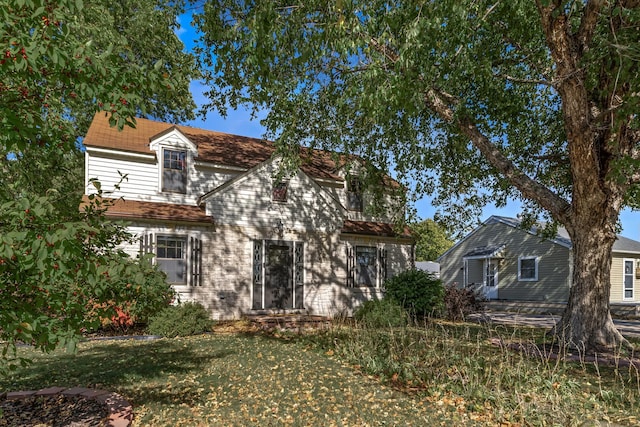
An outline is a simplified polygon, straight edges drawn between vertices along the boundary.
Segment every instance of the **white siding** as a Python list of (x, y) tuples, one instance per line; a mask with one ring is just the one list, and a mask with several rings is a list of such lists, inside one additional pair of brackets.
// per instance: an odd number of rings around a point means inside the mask
[[(636, 276), (636, 269), (640, 268), (640, 255), (613, 253), (612, 258), (611, 271), (610, 275), (611, 279), (611, 287), (610, 302), (627, 303), (640, 302), (640, 280)], [(624, 299), (624, 260), (634, 261), (633, 278), (633, 299)]]
[(304, 174), (300, 172), (290, 177), (286, 202), (271, 201), (273, 177), (277, 172), (276, 166), (272, 162), (257, 169), (237, 182), (206, 200), (207, 213), (215, 218), (217, 223), (246, 227), (273, 228), (278, 220), (282, 221), (285, 230), (320, 230), (337, 229), (342, 225), (342, 217), (339, 206), (324, 194), (321, 189)]
[[(160, 173), (156, 158), (124, 153), (112, 154), (88, 150), (86, 154), (86, 178), (98, 178), (106, 191), (112, 190), (120, 180), (119, 171), (128, 177), (120, 185), (120, 190), (109, 196), (141, 201), (194, 204), (199, 197), (217, 188), (205, 201), (207, 214), (214, 218), (216, 229), (168, 223), (163, 224), (140, 222), (132, 224), (129, 229), (137, 236), (152, 233), (200, 238), (203, 242), (202, 263), (203, 286), (181, 286), (176, 288), (181, 301), (197, 300), (207, 307), (216, 319), (236, 318), (252, 313), (253, 245), (256, 240), (279, 240), (304, 243), (304, 313), (326, 315), (351, 314), (354, 308), (365, 300), (382, 296), (382, 289), (347, 288), (347, 245), (364, 244), (387, 250), (387, 276), (391, 277), (412, 266), (412, 246), (392, 239), (361, 238), (342, 241), (339, 233), (344, 219), (371, 220), (376, 218), (348, 213), (343, 208), (346, 198), (345, 188), (325, 184), (320, 185), (300, 171), (289, 178), (287, 202), (275, 202), (271, 200), (272, 178), (277, 172), (277, 161), (268, 161), (247, 173), (237, 170), (209, 165), (196, 165), (191, 154), (188, 159), (188, 176), (187, 195), (159, 192)], [(122, 245), (128, 254), (135, 256), (140, 252), (139, 242)], [(284, 227), (281, 232), (275, 227), (280, 220)], [(96, 191), (91, 185), (85, 190), (88, 194)]]
[[(96, 193), (94, 186), (87, 181), (91, 178), (97, 178), (100, 182), (103, 190), (107, 192), (114, 191), (118, 182), (120, 189), (108, 197), (123, 197), (127, 200), (188, 204), (195, 204), (198, 197), (214, 189), (236, 176), (238, 172), (195, 166), (192, 158), (188, 162), (188, 173), (187, 194), (179, 194), (160, 191), (160, 176), (159, 165), (154, 161), (133, 158), (99, 155), (88, 152), (85, 154), (87, 159), (86, 164), (87, 170), (86, 175), (87, 183), (86, 194)], [(126, 179), (121, 181), (121, 174), (126, 175)]]

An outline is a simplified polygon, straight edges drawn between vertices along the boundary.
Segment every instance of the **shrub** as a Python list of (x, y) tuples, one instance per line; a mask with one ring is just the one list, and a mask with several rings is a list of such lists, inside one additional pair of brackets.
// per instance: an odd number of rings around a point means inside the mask
[(401, 306), (394, 301), (387, 298), (380, 300), (372, 300), (364, 302), (354, 313), (354, 318), (362, 325), (369, 328), (392, 327), (400, 327), (408, 325), (408, 314)]
[(100, 276), (100, 282), (108, 282), (109, 286), (108, 292), (103, 292), (102, 299), (90, 298), (85, 305), (84, 326), (86, 330), (92, 331), (98, 328), (127, 334), (132, 326), (140, 324), (147, 324), (150, 318), (169, 306), (176, 294), (171, 286), (165, 282), (165, 274), (159, 270), (157, 266), (152, 264), (150, 254), (134, 259), (129, 257), (125, 254), (118, 252), (111, 255), (111, 261), (114, 265), (107, 274)]
[(403, 272), (385, 282), (385, 297), (395, 301), (408, 311), (411, 315), (418, 316), (423, 316), (441, 311), (443, 307), (444, 289), (441, 281), (432, 274), (418, 269), (411, 269)]
[(453, 284), (446, 286), (444, 299), (447, 319), (454, 321), (463, 320), (467, 315), (482, 309), (484, 304), (484, 299), (478, 292), (478, 291), (471, 288), (461, 288)]
[(175, 306), (171, 306), (164, 309), (157, 315), (151, 318), (148, 325), (149, 333), (166, 337), (172, 337), (194, 335), (206, 332), (210, 330), (214, 322), (210, 317), (209, 313), (201, 303), (195, 302), (186, 302)]

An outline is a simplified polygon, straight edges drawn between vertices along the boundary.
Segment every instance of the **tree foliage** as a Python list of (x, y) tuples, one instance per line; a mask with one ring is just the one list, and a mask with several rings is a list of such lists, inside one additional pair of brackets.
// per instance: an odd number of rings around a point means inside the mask
[(640, 105), (640, 5), (636, 0), (596, 1), (528, 0), (503, 2), (470, 0), (414, 1), (353, 0), (292, 2), (265, 0), (250, 1), (211, 0), (195, 21), (202, 32), (200, 55), (210, 87), (211, 108), (224, 109), (226, 105), (247, 104), (270, 112), (264, 123), (283, 148), (304, 142), (363, 155), (384, 170), (392, 169), (408, 183), (415, 181), (414, 190), (431, 193), (449, 221), (464, 224), (476, 219), (486, 201), (502, 207), (510, 197), (522, 200), (530, 219), (541, 218), (565, 226), (573, 241), (573, 283), (567, 309), (555, 332), (570, 345), (586, 348), (615, 347), (624, 341), (611, 322), (609, 310), (611, 251), (622, 205), (637, 207), (640, 156), (638, 112)]
[(83, 158), (78, 143), (95, 111), (112, 111), (112, 125), (135, 125), (134, 116), (148, 115), (177, 121), (192, 117), (194, 107), (188, 84), (196, 74), (194, 58), (182, 51), (184, 47), (174, 32), (181, 3), (162, 0), (129, 1), (33, 0), (8, 0), (0, 8), (0, 39), (3, 49), (0, 53), (0, 217), (0, 339), (3, 343), (2, 361), (7, 361), (17, 342), (27, 342), (46, 352), (63, 343), (73, 347), (83, 329), (97, 326), (100, 319), (117, 314), (116, 309), (126, 309), (129, 316), (143, 320), (167, 304), (174, 294), (149, 258), (131, 259), (117, 247), (130, 239), (123, 226), (106, 221), (104, 215), (105, 204), (95, 197), (80, 211), (83, 182)]
[(17, 342), (29, 343), (44, 351), (49, 351), (61, 344), (73, 349), (83, 328), (92, 329), (100, 326), (100, 318), (108, 318), (116, 314), (115, 308), (126, 304), (131, 314), (143, 319), (165, 307), (173, 297), (173, 290), (164, 281), (164, 274), (153, 265), (149, 257), (134, 260), (117, 247), (129, 237), (123, 226), (107, 222), (102, 216), (106, 207), (96, 196), (74, 220), (59, 221), (58, 212), (47, 196), (17, 199), (0, 205), (0, 283), (0, 338), (3, 343), (3, 359), (9, 360)]
[(165, 0), (127, 1), (122, 2), (69, 0), (58, 1), (38, 0), (31, 1), (7, 0), (0, 9), (0, 40), (3, 47), (0, 60), (0, 130), (5, 148), (21, 152), (28, 144), (74, 146), (77, 137), (82, 135), (95, 111), (102, 109), (114, 111), (113, 122), (121, 126), (128, 122), (132, 125), (134, 116), (151, 114), (157, 117), (181, 119), (191, 117), (194, 106), (188, 86), (195, 72), (192, 56), (182, 52), (183, 45), (174, 33), (176, 16), (180, 9)]
[(385, 297), (394, 301), (399, 304), (404, 308), (413, 316), (425, 316), (437, 314), (443, 309), (444, 297), (444, 288), (442, 282), (432, 274), (418, 269), (414, 269), (405, 271), (385, 281), (384, 285), (385, 289)]
[(410, 225), (411, 232), (416, 240), (415, 253), (416, 261), (434, 261), (454, 244), (450, 238), (448, 233), (445, 228), (441, 226), (432, 219), (425, 219), (425, 220), (411, 224)]

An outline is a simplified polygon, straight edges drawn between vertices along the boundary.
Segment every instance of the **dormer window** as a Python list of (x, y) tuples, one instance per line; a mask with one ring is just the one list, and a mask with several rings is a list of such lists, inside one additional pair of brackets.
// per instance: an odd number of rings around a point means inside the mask
[(348, 210), (362, 212), (363, 210), (362, 183), (360, 179), (351, 177), (347, 182), (347, 206)]
[(272, 201), (283, 202), (287, 202), (288, 181), (280, 181), (273, 184), (272, 191)]
[(187, 183), (187, 155), (186, 151), (163, 149), (162, 191), (167, 192), (186, 193)]

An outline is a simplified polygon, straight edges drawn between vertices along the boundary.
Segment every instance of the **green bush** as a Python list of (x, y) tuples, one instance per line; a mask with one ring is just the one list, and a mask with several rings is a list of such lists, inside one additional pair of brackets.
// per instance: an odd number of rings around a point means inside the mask
[(408, 314), (401, 306), (394, 301), (385, 298), (381, 300), (372, 300), (364, 302), (354, 313), (354, 319), (362, 325), (369, 328), (392, 327), (400, 327), (408, 325)]
[(205, 307), (201, 304), (197, 302), (186, 302), (178, 305), (167, 307), (158, 314), (150, 319), (148, 327), (149, 333), (166, 337), (173, 337), (194, 335), (210, 331), (214, 323)]
[(432, 274), (416, 269), (412, 269), (403, 272), (385, 282), (385, 297), (394, 301), (399, 304), (413, 316), (423, 316), (435, 313), (439, 313), (443, 308), (444, 288), (441, 281)]
[(458, 321), (463, 320), (469, 314), (479, 311), (483, 309), (485, 298), (475, 290), (470, 288), (461, 288), (453, 284), (446, 286), (444, 299), (447, 319), (454, 321)]

